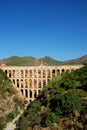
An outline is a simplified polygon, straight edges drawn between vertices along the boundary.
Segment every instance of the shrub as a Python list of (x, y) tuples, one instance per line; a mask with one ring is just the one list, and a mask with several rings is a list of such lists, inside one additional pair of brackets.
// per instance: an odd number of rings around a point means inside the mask
[(14, 118), (14, 113), (12, 112), (8, 114), (7, 117), (7, 122), (12, 121)]
[(45, 124), (46, 122), (46, 126), (50, 126), (52, 123), (60, 121), (59, 120), (59, 119), (57, 115), (53, 112), (49, 112), (48, 111), (47, 116)]
[(70, 113), (77, 109), (80, 109), (81, 105), (81, 100), (79, 96), (74, 92), (72, 91), (70, 91), (64, 95), (61, 100), (61, 109), (63, 113)]

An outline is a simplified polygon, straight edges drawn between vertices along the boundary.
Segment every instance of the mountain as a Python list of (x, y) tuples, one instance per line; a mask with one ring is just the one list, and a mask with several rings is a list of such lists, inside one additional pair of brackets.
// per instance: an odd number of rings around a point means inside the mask
[(79, 58), (73, 59), (65, 62), (63, 63), (70, 64), (82, 64), (86, 63), (87, 65), (87, 55), (85, 55)]
[(11, 66), (11, 65), (14, 66), (34, 66), (42, 64), (41, 63), (42, 61), (45, 66), (45, 64), (50, 65), (59, 65), (63, 63), (61, 61), (57, 61), (57, 60), (50, 58), (52, 57), (47, 56), (43, 58), (35, 58), (31, 56), (20, 57), (16, 56), (14, 56), (4, 59), (0, 60), (0, 64), (5, 64)]
[(61, 61), (56, 60), (48, 56), (46, 56), (41, 59), (42, 60), (44, 64), (51, 65), (60, 65), (64, 63)]
[(46, 56), (42, 58), (37, 58), (30, 56), (26, 56), (22, 57), (14, 56), (8, 58), (2, 59), (0, 61), (0, 65), (3, 64), (5, 64), (11, 66), (11, 65), (14, 66), (36, 66), (41, 64), (42, 63), (45, 65), (51, 65), (49, 66), (53, 65), (53, 66), (57, 65), (72, 64), (82, 64), (87, 63), (87, 55), (85, 55), (79, 58), (74, 59), (66, 61), (59, 61), (48, 56)]

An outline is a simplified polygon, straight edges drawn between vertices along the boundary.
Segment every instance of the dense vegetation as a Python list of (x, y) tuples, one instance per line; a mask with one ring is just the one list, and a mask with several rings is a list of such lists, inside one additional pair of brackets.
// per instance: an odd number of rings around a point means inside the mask
[[(73, 121), (74, 116), (73, 115), (74, 113), (77, 109), (80, 113), (84, 113), (87, 114), (87, 107), (83, 102), (85, 101), (87, 105), (87, 98), (86, 100), (87, 94), (87, 66), (86, 64), (83, 68), (76, 70), (72, 71), (71, 73), (69, 72), (64, 73), (60, 76), (57, 77), (50, 81), (46, 87), (43, 90), (35, 101), (30, 103), (27, 108), (24, 112), (22, 116), (20, 117), (18, 123), (17, 121), (17, 126), (16, 130), (32, 130), (36, 127), (34, 126), (43, 127), (50, 127), (53, 123), (57, 123), (59, 126), (59, 124), (62, 125), (65, 123), (60, 123), (62, 119), (62, 122), (65, 118), (66, 117), (70, 115)], [(78, 130), (81, 125), (81, 124), (81, 122), (84, 127), (86, 123), (86, 120), (83, 121), (79, 116), (78, 123), (77, 125), (76, 123), (75, 125), (76, 121), (72, 124), (74, 124), (73, 127), (75, 127), (76, 130)], [(61, 130), (68, 130), (68, 128), (65, 127), (68, 125), (64, 125)], [(70, 123), (69, 125), (69, 130), (70, 130), (72, 126)], [(71, 115), (69, 114), (72, 114), (72, 117)], [(74, 119), (77, 120), (77, 119), (78, 118)], [(54, 129), (53, 127), (52, 129)], [(60, 130), (60, 128), (58, 129)]]
[(13, 87), (11, 84), (11, 83), (8, 78), (6, 74), (0, 69), (0, 130), (2, 130), (6, 125), (6, 123), (14, 119), (17, 115), (22, 108), (23, 110), (24, 104), (24, 103), (23, 99), (20, 98), (18, 93)]

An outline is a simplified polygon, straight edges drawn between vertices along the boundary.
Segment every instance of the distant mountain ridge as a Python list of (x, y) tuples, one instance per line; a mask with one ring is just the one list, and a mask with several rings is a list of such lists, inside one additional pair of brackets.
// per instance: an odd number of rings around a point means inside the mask
[(49, 65), (52, 66), (50, 65), (56, 66), (57, 65), (72, 64), (82, 64), (87, 63), (87, 55), (85, 55), (79, 58), (74, 59), (67, 61), (58, 61), (58, 60), (51, 58), (53, 57), (47, 56), (46, 56), (42, 58), (37, 58), (30, 56), (18, 57), (20, 56), (13, 56), (8, 58), (2, 59), (0, 61), (0, 65), (3, 64), (5, 64), (11, 66), (37, 66), (41, 64), (42, 63), (45, 65)]
[(74, 59), (67, 61), (64, 63), (73, 64), (87, 64), (87, 55), (84, 55), (84, 56)]

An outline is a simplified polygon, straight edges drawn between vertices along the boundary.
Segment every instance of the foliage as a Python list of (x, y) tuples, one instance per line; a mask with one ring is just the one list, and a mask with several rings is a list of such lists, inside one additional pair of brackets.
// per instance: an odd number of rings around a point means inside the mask
[(81, 68), (74, 71), (71, 72), (73, 73), (65, 73), (62, 77), (60, 85), (61, 87), (67, 90), (68, 89), (76, 89), (77, 88), (78, 89), (79, 88), (87, 91), (87, 65), (85, 65), (85, 66)]
[(24, 107), (24, 101), (22, 101), (18, 95), (17, 91), (15, 90), (11, 84), (11, 83), (8, 78), (5, 72), (0, 69), (0, 130), (2, 130), (6, 125), (6, 123), (14, 119), (15, 115), (16, 117), (19, 112), (19, 110), (23, 109)]
[(7, 122), (9, 122), (13, 120), (14, 118), (14, 113), (12, 112), (8, 114), (7, 117)]
[(10, 95), (15, 93), (14, 92), (14, 91), (12, 87), (6, 74), (5, 75), (5, 71), (4, 73), (0, 68), (0, 96), (1, 94), (4, 98), (5, 97), (4, 93), (5, 95), (5, 92), (8, 92)]
[(61, 99), (61, 109), (63, 113), (63, 114), (67, 114), (72, 112), (76, 110), (77, 108), (77, 110), (80, 109), (81, 105), (81, 99), (80, 98), (75, 92), (71, 91), (69, 92), (67, 92)]
[(53, 112), (47, 112), (46, 122), (46, 126), (50, 126), (51, 124), (59, 121), (59, 119), (57, 115)]
[(59, 119), (65, 116), (65, 115), (69, 115), (69, 114), (74, 112), (76, 110), (83, 110), (82, 101), (85, 96), (87, 96), (87, 65), (86, 65), (80, 69), (76, 70), (74, 70), (70, 73), (68, 72), (64, 73), (60, 76), (54, 78), (50, 81), (49, 81), (48, 85), (44, 88), (38, 97), (35, 101), (30, 103), (19, 120), (18, 123), (18, 129), (23, 130), (24, 130), (24, 128), (28, 129), (29, 126), (33, 128), (36, 125), (41, 125), (42, 127), (46, 127), (51, 125), (51, 124), (55, 122), (59, 122)]

